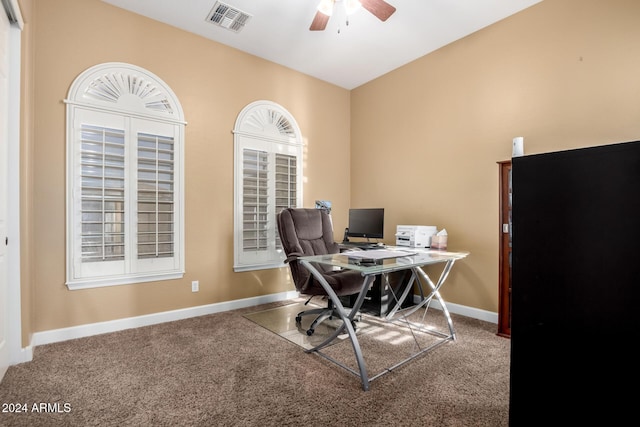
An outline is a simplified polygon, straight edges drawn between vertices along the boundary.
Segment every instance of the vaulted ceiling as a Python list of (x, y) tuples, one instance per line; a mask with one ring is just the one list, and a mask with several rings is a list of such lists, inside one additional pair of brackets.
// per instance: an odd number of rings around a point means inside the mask
[[(401, 66), (535, 4), (542, 0), (384, 0), (387, 4), (397, 9), (383, 22), (366, 8), (360, 7), (349, 16), (345, 12), (346, 0), (336, 0), (325, 29), (321, 31), (311, 31), (310, 26), (317, 13), (320, 0), (102, 0), (105, 2), (279, 64), (347, 89), (355, 88)], [(219, 26), (210, 20), (213, 10), (227, 12), (225, 16), (219, 15)], [(380, 0), (363, 0), (364, 3), (380, 4)], [(244, 17), (244, 21), (237, 21), (238, 17)]]

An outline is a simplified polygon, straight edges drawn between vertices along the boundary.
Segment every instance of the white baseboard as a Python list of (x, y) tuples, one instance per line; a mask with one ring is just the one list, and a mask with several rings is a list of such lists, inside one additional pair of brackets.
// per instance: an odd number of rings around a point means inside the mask
[(33, 358), (33, 350), (34, 348), (33, 343), (33, 339), (30, 344), (26, 347), (20, 349), (19, 353), (16, 356), (11, 362), (12, 365), (28, 362), (30, 362)]
[[(496, 324), (498, 323), (498, 313), (488, 311), (475, 308), (447, 302), (446, 305), (449, 312), (476, 319)], [(438, 309), (442, 308), (437, 300), (432, 300), (431, 307)], [(416, 303), (419, 302), (419, 296), (415, 295), (414, 298)]]
[(162, 323), (221, 312), (295, 298), (300, 294), (295, 291), (267, 295), (200, 306), (121, 319), (40, 332), (33, 333), (32, 347), (84, 337)]
[[(17, 363), (32, 361), (34, 348), (38, 345), (42, 345), (90, 336), (157, 324), (248, 307), (296, 298), (300, 295), (295, 291), (274, 294), (188, 308), (140, 316), (82, 325), (34, 333), (30, 346), (23, 348), (22, 355), (24, 359)], [(449, 312), (497, 324), (497, 313), (451, 303), (447, 303)], [(432, 301), (431, 306), (437, 309), (442, 309), (436, 301)]]

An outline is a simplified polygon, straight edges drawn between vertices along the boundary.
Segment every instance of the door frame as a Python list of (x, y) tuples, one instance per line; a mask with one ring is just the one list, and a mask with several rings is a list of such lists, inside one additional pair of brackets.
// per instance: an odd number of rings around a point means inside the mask
[(7, 179), (7, 239), (9, 243), (7, 247), (7, 309), (8, 331), (7, 342), (9, 354), (9, 364), (11, 365), (31, 360), (31, 353), (23, 352), (21, 339), (22, 331), (21, 309), (20, 242), (20, 160), (21, 90), (21, 40), (24, 23), (17, 0), (2, 1), (4, 8), (10, 18), (8, 59), (9, 63), (8, 74), (8, 82), (7, 141), (7, 176), (1, 179)]

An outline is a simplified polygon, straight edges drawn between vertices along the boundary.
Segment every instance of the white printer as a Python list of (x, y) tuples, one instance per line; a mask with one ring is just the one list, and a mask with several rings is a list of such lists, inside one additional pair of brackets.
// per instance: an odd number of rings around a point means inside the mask
[(426, 247), (430, 247), (431, 237), (437, 233), (437, 226), (400, 225), (397, 225), (396, 238), (396, 246), (403, 246), (419, 248)]

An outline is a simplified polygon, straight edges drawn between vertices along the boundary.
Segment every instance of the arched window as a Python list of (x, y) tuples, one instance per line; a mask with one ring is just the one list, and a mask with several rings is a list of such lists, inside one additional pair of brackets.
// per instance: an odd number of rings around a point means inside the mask
[(67, 111), (67, 287), (77, 289), (181, 278), (184, 273), (183, 152), (185, 123), (182, 108), (175, 95), (163, 81), (147, 70), (126, 63), (103, 63), (87, 69), (75, 79), (65, 100)]
[(234, 271), (244, 271), (278, 267), (282, 267), (284, 256), (277, 233), (276, 216), (283, 208), (302, 206), (302, 144), (301, 133), (295, 120), (282, 106), (269, 101), (256, 101), (246, 106), (237, 117), (234, 129), (235, 171)]

